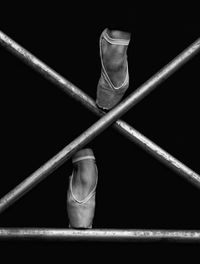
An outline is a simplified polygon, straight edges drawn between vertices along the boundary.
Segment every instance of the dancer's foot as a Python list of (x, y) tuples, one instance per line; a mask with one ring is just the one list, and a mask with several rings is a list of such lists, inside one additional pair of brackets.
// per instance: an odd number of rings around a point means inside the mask
[(92, 190), (95, 187), (97, 178), (96, 167), (94, 160), (95, 159), (93, 153), (91, 149), (82, 149), (76, 153), (72, 160), (74, 167), (74, 175), (72, 181), (73, 192), (74, 196), (79, 200), (82, 200), (86, 198)]
[(77, 228), (91, 228), (94, 215), (95, 205), (95, 191), (97, 183), (97, 167), (96, 167), (94, 155), (91, 149), (82, 149), (75, 154), (72, 160), (74, 167), (73, 173), (70, 179), (68, 192), (67, 205), (68, 214), (70, 225), (70, 227)]
[(97, 99), (96, 101), (98, 106), (104, 109), (110, 109), (116, 105), (122, 98), (125, 92), (128, 88), (129, 82), (129, 78), (127, 56), (127, 50), (130, 39), (130, 34), (126, 32), (114, 30), (112, 31), (105, 29), (101, 35), (100, 40), (100, 54), (101, 60), (102, 70), (97, 89)]

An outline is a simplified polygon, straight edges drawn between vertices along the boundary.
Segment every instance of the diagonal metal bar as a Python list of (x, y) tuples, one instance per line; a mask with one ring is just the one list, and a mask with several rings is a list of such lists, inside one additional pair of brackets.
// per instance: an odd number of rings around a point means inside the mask
[[(11, 52), (46, 78), (55, 84), (65, 92), (73, 98), (77, 100), (94, 113), (101, 117), (105, 113), (98, 108), (97, 107), (93, 99), (91, 98), (74, 85), (68, 81), (45, 64), (39, 60), (33, 55), (18, 44), (2, 32), (0, 30), (0, 43), (4, 46)], [(113, 125), (116, 130), (138, 145), (153, 156), (173, 170), (190, 181), (193, 177), (194, 178), (198, 179), (199, 175), (157, 145), (153, 142), (147, 138), (138, 131), (125, 122), (121, 120), (117, 120)], [(199, 43), (200, 39), (195, 42), (183, 52), (183, 54), (192, 51), (192, 55), (190, 55), (190, 59), (194, 55), (199, 51)]]
[(94, 229), (86, 230), (64, 229), (42, 228), (0, 228), (0, 240), (38, 240), (75, 241), (92, 241), (127, 242), (134, 242), (143, 241), (147, 242), (152, 241), (159, 241), (161, 240), (167, 242), (187, 242), (200, 243), (200, 230), (166, 230), (128, 229)]
[[(27, 192), (37, 185), (40, 181), (44, 180), (47, 176), (60, 166), (72, 156), (76, 151), (84, 146), (102, 132), (110, 125), (121, 116), (153, 90), (164, 80), (168, 77), (176, 70), (185, 62), (195, 54), (200, 48), (200, 39), (199, 39), (169, 63), (142, 85), (135, 91), (129, 96), (95, 123), (78, 137), (69, 144), (37, 170), (17, 186), (7, 194), (0, 200), (0, 213), (16, 201)], [(187, 175), (190, 179), (196, 186), (200, 187), (200, 176), (195, 174), (196, 175)]]

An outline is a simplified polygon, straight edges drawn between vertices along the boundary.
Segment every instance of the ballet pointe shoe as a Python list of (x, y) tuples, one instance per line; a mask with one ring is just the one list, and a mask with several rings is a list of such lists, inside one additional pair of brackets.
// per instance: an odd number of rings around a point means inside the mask
[(95, 196), (97, 184), (98, 177), (98, 173), (94, 155), (92, 149), (82, 149), (76, 153), (73, 157), (72, 162), (74, 167), (73, 172), (69, 179), (69, 185), (67, 195), (67, 208), (69, 223), (69, 228), (92, 228), (93, 221), (95, 210)]
[(115, 106), (121, 100), (129, 86), (129, 74), (127, 56), (127, 50), (130, 40), (130, 34), (120, 31), (110, 31), (106, 28), (101, 34), (99, 43), (100, 49), (101, 67), (102, 65), (101, 71), (101, 75), (98, 84), (97, 88), (97, 92), (96, 103), (98, 107), (104, 110), (109, 110)]

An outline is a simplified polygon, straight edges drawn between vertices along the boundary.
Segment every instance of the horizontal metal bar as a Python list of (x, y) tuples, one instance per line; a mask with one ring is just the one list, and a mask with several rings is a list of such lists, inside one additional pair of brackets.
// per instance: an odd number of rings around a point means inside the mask
[[(39, 182), (43, 180), (51, 173), (60, 166), (72, 156), (76, 151), (84, 146), (102, 132), (110, 125), (121, 116), (125, 113), (132, 107), (136, 104), (154, 89), (164, 80), (168, 77), (176, 70), (186, 61), (193, 56), (196, 51), (200, 49), (200, 39), (187, 48), (187, 49), (180, 54), (168, 64), (152, 77), (131, 94), (124, 100), (95, 123), (78, 137), (74, 140), (57, 154), (12, 190), (7, 194), (1, 198), (0, 203), (0, 213), (39, 183)], [(200, 177), (197, 175), (191, 174), (193, 175), (187, 175), (190, 179), (196, 186), (200, 187)]]
[(173, 230), (150, 230), (128, 229), (88, 229), (84, 230), (72, 229), (64, 229), (42, 228), (0, 228), (0, 240), (10, 240), (8, 239), (17, 240), (21, 239), (32, 240), (36, 239), (41, 240), (51, 240), (74, 241), (102, 241), (121, 242), (156, 241), (162, 240), (163, 241), (174, 242), (172, 241), (181, 242), (196, 242), (200, 243), (200, 230), (179, 230), (181, 231)]
[[(6, 47), (10, 51), (38, 72), (51, 81), (73, 98), (77, 100), (83, 104), (87, 108), (99, 116), (106, 114), (98, 108), (95, 103), (93, 99), (83, 92), (78, 88), (63, 77), (39, 60), (33, 55), (18, 44), (10, 38), (7, 35), (0, 31), (0, 43)], [(190, 181), (194, 178), (198, 179), (199, 175), (157, 145), (128, 124), (121, 120), (117, 120), (112, 126), (119, 132), (144, 149), (146, 151), (173, 170)], [(193, 52), (195, 53), (198, 52), (199, 48), (195, 48)], [(192, 46), (196, 46), (195, 42)], [(197, 39), (197, 44), (199, 41)], [(191, 182), (194, 183), (194, 181)]]

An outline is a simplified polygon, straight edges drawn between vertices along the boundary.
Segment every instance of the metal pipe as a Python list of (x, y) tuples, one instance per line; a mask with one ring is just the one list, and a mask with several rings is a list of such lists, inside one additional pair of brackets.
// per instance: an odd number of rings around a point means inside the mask
[[(97, 108), (95, 103), (92, 98), (88, 96), (77, 87), (73, 84), (60, 75), (32, 54), (17, 43), (4, 33), (0, 30), (0, 44), (13, 54), (23, 61), (28, 65), (38, 72), (44, 77), (55, 84), (60, 88), (66, 93), (76, 100), (80, 102), (93, 112), (97, 114), (104, 113)], [(158, 85), (160, 80), (161, 82), (175, 71), (200, 51), (200, 38), (199, 38), (187, 48), (164, 68), (159, 72), (164, 77), (160, 76), (158, 71), (157, 75), (157, 81), (154, 74), (154, 78), (148, 80), (154, 82), (156, 81)], [(166, 70), (166, 72), (163, 71)], [(151, 85), (151, 83), (148, 84)]]
[[(33, 55), (18, 44), (2, 32), (0, 30), (0, 43), (4, 46), (15, 55), (21, 59), (30, 66), (59, 87), (65, 92), (73, 98), (77, 100), (83, 104), (87, 108), (99, 116), (102, 116), (106, 112), (101, 111), (96, 105), (93, 99), (83, 92), (78, 88), (63, 77), (39, 60)], [(160, 161), (172, 169), (179, 174), (185, 177), (189, 180), (191, 179), (190, 175), (194, 178), (198, 178), (199, 175), (193, 171), (171, 155), (143, 135), (138, 131), (125, 122), (121, 120), (117, 120), (112, 126), (119, 132), (141, 147)], [(192, 52), (196, 53), (199, 50), (198, 43), (196, 47), (194, 42), (194, 49)], [(197, 39), (197, 44), (199, 41)]]
[(62, 90), (69, 95), (74, 99), (78, 101), (97, 114), (99, 113), (99, 111), (93, 99), (88, 96), (77, 87), (60, 75), (32, 54), (17, 43), (4, 33), (0, 30), (0, 44), (4, 47), (10, 52), (14, 55), (16, 56), (24, 62), (29, 66), (38, 72), (44, 77), (56, 85)]
[[(182, 65), (198, 51), (196, 50), (200, 50), (200, 39), (199, 39), (186, 49), (157, 73), (142, 85), (129, 96), (95, 123), (78, 137), (69, 144), (37, 170), (7, 194), (1, 198), (0, 203), (0, 213), (39, 183), (39, 182), (43, 180), (51, 173), (60, 166), (66, 161), (78, 150), (84, 146), (98, 135), (116, 120), (147, 95), (151, 91), (156, 88), (159, 84), (173, 73), (177, 69)], [(200, 176), (196, 174), (190, 174), (185, 177), (197, 186), (200, 187)]]
[(102, 241), (121, 242), (156, 241), (166, 241), (170, 242), (174, 241), (179, 242), (191, 242), (200, 243), (200, 231), (198, 230), (150, 230), (128, 229), (88, 229), (84, 230), (72, 229), (64, 229), (42, 228), (0, 228), (0, 240), (17, 240), (21, 239), (26, 240), (49, 240), (72, 241)]
[[(33, 55), (10, 38), (7, 35), (0, 31), (0, 43), (4, 46), (11, 52), (19, 58), (23, 60), (26, 64), (30, 66), (38, 72), (47, 79), (52, 82), (60, 88), (66, 93), (81, 103), (87, 108), (97, 115), (100, 116), (104, 115), (105, 113), (97, 107), (95, 101), (90, 97), (64, 78), (38, 59)], [(117, 120), (113, 125), (116, 130), (138, 145), (144, 150), (155, 157), (155, 158), (169, 167), (179, 174), (185, 177), (190, 181), (191, 177), (198, 179), (199, 175), (161, 148), (138, 131), (125, 122), (121, 120)], [(193, 51), (194, 53), (198, 52), (199, 48), (194, 44), (195, 47)], [(197, 39), (197, 44), (199, 41)]]

